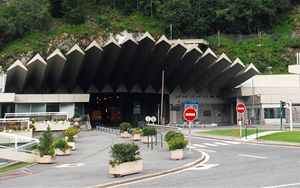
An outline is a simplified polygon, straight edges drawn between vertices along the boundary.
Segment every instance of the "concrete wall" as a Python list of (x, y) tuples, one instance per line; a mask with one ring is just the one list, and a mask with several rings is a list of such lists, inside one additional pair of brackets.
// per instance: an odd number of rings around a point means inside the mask
[[(174, 124), (179, 123), (183, 123), (183, 102), (189, 100), (194, 100), (199, 102), (200, 112), (200, 119), (199, 123), (204, 124), (209, 124), (213, 123), (220, 124), (230, 124), (232, 120), (231, 117), (232, 112), (231, 111), (230, 100), (226, 100), (216, 96), (212, 94), (205, 90), (197, 94), (194, 90), (187, 91), (189, 92), (184, 93), (177, 87), (170, 95), (170, 123)], [(210, 115), (206, 114), (204, 117), (204, 111), (210, 112)]]

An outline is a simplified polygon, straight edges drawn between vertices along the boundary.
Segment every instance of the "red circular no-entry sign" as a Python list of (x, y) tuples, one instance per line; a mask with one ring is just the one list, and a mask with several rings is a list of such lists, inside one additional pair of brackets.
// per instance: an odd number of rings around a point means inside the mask
[(183, 115), (185, 120), (190, 121), (194, 121), (196, 119), (197, 115), (197, 111), (193, 108), (186, 108)]
[(243, 103), (239, 103), (238, 105), (237, 103), (236, 110), (237, 112), (241, 114), (245, 112), (246, 111), (246, 107)]

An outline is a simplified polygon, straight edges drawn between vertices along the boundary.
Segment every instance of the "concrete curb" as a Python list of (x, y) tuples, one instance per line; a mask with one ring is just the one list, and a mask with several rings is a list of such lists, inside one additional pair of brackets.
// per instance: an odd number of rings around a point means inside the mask
[(37, 164), (38, 163), (33, 163), (31, 164), (30, 164), (26, 166), (16, 169), (4, 172), (0, 173), (0, 176), (3, 175), (11, 173), (15, 171), (22, 170), (24, 170), (31, 173), (35, 173), (34, 172), (26, 168), (33, 166)]
[[(277, 142), (279, 143), (268, 142), (267, 140), (263, 140), (263, 142), (255, 141), (244, 141), (236, 139), (230, 139), (230, 136), (229, 138), (213, 136), (203, 135), (194, 135), (193, 133), (192, 137), (206, 138), (211, 139), (221, 140), (230, 141), (236, 141), (247, 144), (247, 143), (249, 144), (266, 145), (272, 146), (276, 146), (285, 147), (283, 146), (290, 147), (295, 147), (300, 148), (300, 143), (299, 145), (286, 143)], [(275, 140), (274, 142), (276, 142)]]
[(186, 169), (187, 169), (200, 163), (205, 160), (205, 156), (203, 154), (200, 159), (197, 160), (182, 166), (163, 171), (150, 174), (145, 175), (132, 178), (118, 181), (110, 182), (111, 183), (106, 183), (94, 186), (90, 186), (93, 188), (101, 188), (114, 186), (121, 185), (127, 183), (129, 183), (141, 180), (145, 180), (151, 178), (176, 172)]

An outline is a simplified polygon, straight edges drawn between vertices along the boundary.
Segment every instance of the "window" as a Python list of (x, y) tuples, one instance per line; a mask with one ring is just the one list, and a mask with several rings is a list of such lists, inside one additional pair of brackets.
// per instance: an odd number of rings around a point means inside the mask
[(47, 104), (46, 111), (47, 112), (59, 112), (59, 104), (57, 103), (50, 103), (52, 104)]
[[(265, 119), (279, 119), (280, 117), (280, 108), (266, 108), (264, 109)], [(285, 118), (285, 110), (283, 110), (282, 118)]]
[(211, 111), (207, 110), (203, 111), (203, 116), (211, 116)]

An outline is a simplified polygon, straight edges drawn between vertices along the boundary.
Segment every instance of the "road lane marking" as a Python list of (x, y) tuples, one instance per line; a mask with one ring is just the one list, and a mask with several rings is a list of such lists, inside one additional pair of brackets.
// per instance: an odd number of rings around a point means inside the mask
[(203, 145), (210, 146), (219, 146), (214, 144), (209, 143), (203, 143)]
[(212, 150), (202, 149), (198, 148), (200, 149), (196, 149), (196, 150), (201, 152), (202, 151), (211, 152), (215, 153), (217, 151)]
[(242, 144), (240, 142), (230, 141), (223, 141), (223, 142), (231, 144)]
[[(153, 177), (144, 179), (131, 182), (118, 185), (112, 186), (110, 187), (112, 188), (124, 186), (133, 184), (142, 182), (151, 180), (156, 179), (167, 176), (183, 172), (190, 170), (188, 169), (190, 168), (186, 169), (185, 169), (178, 171), (166, 174), (165, 174), (158, 176)], [(210, 158), (210, 157), (207, 153), (200, 151), (205, 157), (204, 161), (203, 161), (199, 164), (196, 166), (200, 165), (204, 165)], [(94, 186), (92, 187), (96, 187), (98, 186)], [(191, 168), (193, 168), (192, 166)]]
[(194, 146), (203, 148), (208, 147), (203, 145), (198, 144), (191, 144)]
[(262, 187), (263, 188), (274, 188), (287, 187), (300, 185), (300, 183), (291, 183), (293, 184), (288, 184), (276, 185), (272, 186)]
[(54, 167), (56, 168), (66, 168), (79, 167), (85, 165), (85, 163), (77, 163), (73, 164), (65, 164)]
[(230, 144), (219, 142), (214, 142), (214, 144), (223, 145), (225, 146), (228, 145)]
[(221, 165), (219, 164), (205, 164), (203, 165), (198, 165), (194, 167), (189, 168), (188, 170), (207, 170), (214, 167)]
[(238, 154), (238, 156), (248, 157), (255, 158), (263, 159), (267, 159), (268, 157), (257, 156), (251, 155), (242, 154)]
[(189, 146), (188, 144), (187, 148), (196, 149), (196, 147), (194, 146)]

